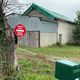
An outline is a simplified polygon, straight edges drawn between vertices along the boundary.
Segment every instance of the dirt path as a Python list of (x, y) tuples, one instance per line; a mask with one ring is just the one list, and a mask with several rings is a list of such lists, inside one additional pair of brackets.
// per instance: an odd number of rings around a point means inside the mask
[(45, 61), (54, 62), (54, 64), (57, 60), (61, 60), (63, 59), (66, 60), (64, 59), (68, 60), (78, 62), (80, 61), (80, 59), (75, 57), (68, 57), (70, 58), (64, 57), (60, 57), (51, 55), (47, 55), (34, 53), (24, 49), (20, 48), (19, 47), (17, 52), (16, 50), (18, 59), (24, 58), (28, 58), (35, 57), (38, 59), (44, 60)]

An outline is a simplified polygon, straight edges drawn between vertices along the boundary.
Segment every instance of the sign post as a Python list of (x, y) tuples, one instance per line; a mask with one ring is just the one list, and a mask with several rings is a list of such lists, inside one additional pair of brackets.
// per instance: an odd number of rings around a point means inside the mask
[[(24, 25), (20, 24), (19, 24), (17, 25), (16, 25), (14, 29), (14, 33), (17, 37), (21, 38), (22, 37), (26, 34), (26, 29)], [(20, 68), (18, 67), (17, 66), (17, 59), (15, 51), (14, 54), (14, 65), (15, 65), (18, 70)], [(17, 39), (15, 37), (15, 50), (17, 47), (16, 43), (18, 43), (16, 41)]]
[(26, 29), (24, 25), (20, 24), (19, 24), (15, 26), (14, 31), (15, 35), (18, 37), (23, 37), (26, 33)]

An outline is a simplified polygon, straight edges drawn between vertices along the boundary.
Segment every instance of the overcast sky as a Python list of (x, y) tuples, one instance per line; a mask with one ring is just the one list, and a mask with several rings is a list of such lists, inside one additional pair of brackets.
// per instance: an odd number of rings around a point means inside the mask
[(22, 3), (23, 2), (27, 4), (28, 3), (32, 3), (33, 2), (43, 7), (56, 12), (66, 16), (72, 20), (74, 20), (76, 17), (76, 11), (79, 10), (80, 10), (80, 0), (34, 0), (36, 1), (32, 0), (17, 0)]

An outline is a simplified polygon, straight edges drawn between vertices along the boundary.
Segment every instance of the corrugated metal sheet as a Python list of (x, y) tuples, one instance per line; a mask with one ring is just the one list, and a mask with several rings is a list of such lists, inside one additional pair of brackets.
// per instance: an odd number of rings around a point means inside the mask
[(32, 17), (24, 16), (16, 15), (12, 15), (8, 17), (8, 22), (11, 27), (14, 28), (14, 26), (16, 26), (18, 24), (22, 24), (26, 27), (27, 31), (38, 31), (47, 33), (48, 32), (58, 32), (58, 28), (57, 30), (58, 24), (56, 22), (52, 22), (44, 21), (45, 20), (41, 21), (40, 20), (38, 17)]

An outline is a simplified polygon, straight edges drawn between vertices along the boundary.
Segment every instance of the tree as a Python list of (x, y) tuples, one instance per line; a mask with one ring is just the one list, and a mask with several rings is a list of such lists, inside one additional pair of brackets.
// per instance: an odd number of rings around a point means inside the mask
[[(14, 64), (15, 55), (14, 57), (15, 53), (14, 52), (15, 50), (15, 40), (13, 32), (12, 32), (10, 27), (6, 18), (6, 13), (9, 13), (11, 11), (17, 9), (15, 10), (20, 10), (20, 6), (22, 6), (16, 1), (18, 0), (0, 0), (0, 75), (3, 75), (3, 77), (6, 76), (12, 75), (11, 74), (13, 70), (13, 67), (12, 67)], [(3, 80), (7, 80), (5, 79), (0, 79)]]
[(9, 0), (0, 0), (0, 74), (4, 76), (9, 76), (12, 69), (12, 65), (14, 64), (14, 56), (15, 44), (14, 40), (15, 42), (13, 34), (11, 31), (6, 18), (5, 15), (4, 10), (7, 5), (8, 1)]
[(74, 30), (73, 31), (73, 36), (74, 40), (77, 45), (80, 45), (80, 11), (77, 12), (77, 17), (75, 21), (75, 25), (76, 25)]
[(14, 75), (14, 70), (15, 72), (13, 65), (14, 67), (15, 62), (14, 64), (15, 60), (15, 40), (13, 32), (10, 27), (6, 18), (6, 14), (7, 14), (13, 11), (13, 12), (18, 11), (19, 12), (20, 11), (21, 13), (21, 8), (23, 11), (23, 6), (27, 6), (31, 4), (32, 3), (28, 4), (19, 4), (17, 0), (0, 0), (0, 80), (12, 80), (10, 79), (9, 78), (10, 74), (12, 76), (13, 73)]

